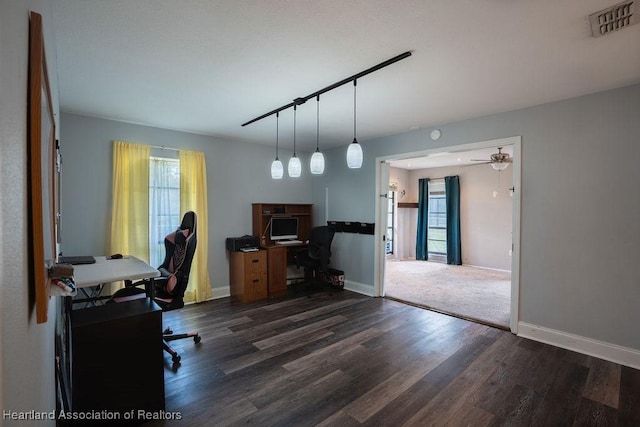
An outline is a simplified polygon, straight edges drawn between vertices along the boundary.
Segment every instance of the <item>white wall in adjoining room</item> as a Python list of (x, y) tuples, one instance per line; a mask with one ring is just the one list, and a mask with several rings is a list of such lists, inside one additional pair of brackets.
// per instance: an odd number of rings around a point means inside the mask
[[(406, 208), (398, 207), (396, 211), (396, 216), (394, 232), (394, 252), (387, 257), (392, 259), (401, 260), (407, 259), (412, 257), (415, 258), (415, 237), (416, 225), (415, 221), (417, 209), (413, 208)], [(393, 185), (396, 189), (396, 205), (412, 201), (409, 192), (409, 187), (410, 171), (405, 169), (389, 167), (389, 179), (390, 189)]]
[[(502, 270), (511, 270), (512, 225), (512, 198), (510, 190), (513, 181), (512, 166), (503, 171), (499, 172), (485, 164), (465, 167), (446, 167), (417, 170), (410, 171), (409, 192), (410, 201), (418, 202), (418, 179), (423, 178), (441, 178), (447, 176), (459, 175), (460, 183), (460, 220), (462, 260), (463, 264)], [(412, 254), (415, 258), (415, 244)]]

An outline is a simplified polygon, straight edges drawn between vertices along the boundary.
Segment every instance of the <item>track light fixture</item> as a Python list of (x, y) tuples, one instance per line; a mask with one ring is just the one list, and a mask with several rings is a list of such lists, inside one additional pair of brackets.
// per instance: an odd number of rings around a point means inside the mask
[(318, 95), (316, 99), (317, 107), (317, 119), (316, 142), (316, 150), (311, 157), (310, 162), (310, 170), (312, 174), (323, 174), (325, 165), (324, 155), (320, 152), (319, 147), (319, 105), (320, 95)]
[[(301, 169), (300, 162), (295, 153), (295, 113), (297, 106), (303, 104), (310, 99), (316, 97), (318, 102), (320, 95), (350, 82), (354, 83), (354, 138), (347, 151), (347, 161), (349, 168), (361, 168), (363, 158), (362, 149), (356, 138), (356, 85), (357, 79), (413, 55), (409, 50), (361, 72), (333, 84), (304, 97), (300, 97), (293, 100), (293, 102), (271, 111), (242, 124), (242, 126), (246, 126), (250, 124), (294, 106), (294, 152), (293, 156), (289, 162), (288, 169), (290, 176), (295, 177), (300, 176)], [(323, 172), (313, 172), (320, 170), (320, 158), (322, 158), (322, 164), (324, 167), (324, 157), (319, 151), (319, 138), (317, 135), (317, 144), (316, 151), (312, 157), (310, 164), (313, 174)], [(278, 160), (276, 154), (276, 159), (274, 163)], [(314, 155), (316, 160), (314, 163)]]
[(301, 173), (301, 163), (299, 159), (296, 154), (296, 120), (297, 104), (294, 107), (294, 113), (293, 136), (293, 154), (291, 158), (288, 163), (288, 172), (289, 176), (295, 178), (300, 177)]
[(354, 117), (353, 121), (354, 125), (354, 137), (352, 142), (349, 146), (347, 152), (346, 158), (348, 167), (351, 168), (361, 168), (363, 160), (363, 152), (361, 147), (356, 138), (356, 94), (357, 80), (354, 79)]
[(271, 165), (271, 177), (274, 179), (282, 179), (283, 175), (283, 163), (279, 160), (278, 156), (279, 134), (279, 112), (276, 115), (276, 156), (274, 160)]

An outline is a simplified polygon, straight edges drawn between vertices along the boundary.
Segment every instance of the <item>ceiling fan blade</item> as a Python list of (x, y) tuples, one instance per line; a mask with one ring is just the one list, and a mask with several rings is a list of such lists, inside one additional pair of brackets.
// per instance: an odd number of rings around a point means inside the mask
[(465, 167), (481, 165), (493, 163), (489, 161), (484, 161), (481, 163), (476, 163), (463, 165), (460, 167)]
[(490, 160), (486, 159), (471, 159), (468, 161), (479, 162), (491, 162)]

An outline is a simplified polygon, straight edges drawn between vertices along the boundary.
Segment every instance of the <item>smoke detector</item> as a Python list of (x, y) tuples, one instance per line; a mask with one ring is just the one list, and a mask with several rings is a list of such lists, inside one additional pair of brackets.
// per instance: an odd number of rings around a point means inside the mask
[(638, 21), (634, 15), (635, 0), (623, 2), (600, 11), (593, 14), (589, 15), (589, 19), (592, 31), (593, 37), (600, 37), (612, 32), (622, 29), (634, 24)]

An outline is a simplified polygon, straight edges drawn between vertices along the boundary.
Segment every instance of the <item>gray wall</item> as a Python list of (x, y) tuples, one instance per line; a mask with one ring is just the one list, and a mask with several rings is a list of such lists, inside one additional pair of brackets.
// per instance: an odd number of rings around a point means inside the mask
[[(29, 238), (27, 172), (27, 107), (29, 24), (29, 10), (36, 11), (43, 16), (48, 69), (55, 113), (58, 111), (58, 94), (55, 45), (52, 33), (51, 2), (42, 0), (16, 1), (1, 0), (0, 5), (0, 165), (0, 225), (2, 229), (0, 245), (0, 382), (0, 409), (10, 411), (51, 411), (55, 409), (54, 355), (54, 319), (58, 301), (54, 298), (50, 300), (48, 322), (44, 324), (37, 324), (29, 289)], [(35, 425), (28, 422), (3, 420), (0, 424), (9, 425)], [(37, 425), (55, 425), (55, 421), (40, 421)]]
[[(228, 260), (225, 248), (225, 237), (252, 234), (251, 203), (256, 202), (311, 203), (312, 178), (306, 169), (300, 178), (294, 179), (286, 177), (279, 181), (272, 180), (270, 176), (270, 165), (275, 155), (275, 150), (268, 146), (223, 140), (213, 137), (173, 131), (71, 114), (63, 113), (61, 119), (61, 145), (63, 154), (61, 207), (62, 211), (61, 224), (62, 250), (65, 255), (92, 254), (106, 254), (110, 231), (111, 209), (113, 140), (121, 140), (145, 144), (201, 151), (205, 153), (208, 185), (209, 239), (209, 273), (215, 297), (223, 295), (228, 289), (216, 292), (216, 288), (229, 288)], [(280, 157), (285, 165), (291, 155), (290, 151), (280, 149)], [(308, 156), (303, 153), (297, 153), (304, 165), (308, 163)], [(174, 156), (175, 152), (167, 150), (167, 156)]]
[[(329, 172), (314, 184), (315, 202), (324, 206), (324, 189), (329, 187), (328, 208), (331, 219), (375, 221), (375, 157), (522, 135), (522, 157), (521, 222), (520, 321), (640, 350), (640, 334), (636, 331), (640, 320), (640, 290), (636, 265), (640, 255), (640, 192), (637, 187), (640, 180), (640, 115), (640, 84), (591, 95), (510, 112), (438, 126), (444, 135), (435, 143), (428, 138), (431, 128), (364, 142), (364, 168), (350, 171), (344, 161), (346, 147), (326, 151)], [(336, 248), (332, 263), (345, 271), (346, 279), (370, 286), (373, 293), (374, 261), (373, 236), (345, 235), (336, 239)]]

